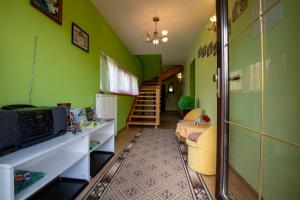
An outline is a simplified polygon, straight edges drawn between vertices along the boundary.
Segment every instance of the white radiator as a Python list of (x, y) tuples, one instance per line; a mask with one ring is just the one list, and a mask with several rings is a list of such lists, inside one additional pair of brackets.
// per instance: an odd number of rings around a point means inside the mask
[(115, 136), (117, 132), (117, 96), (115, 95), (109, 95), (101, 94), (97, 94), (96, 97), (96, 112), (97, 118), (112, 118), (114, 119), (115, 127)]

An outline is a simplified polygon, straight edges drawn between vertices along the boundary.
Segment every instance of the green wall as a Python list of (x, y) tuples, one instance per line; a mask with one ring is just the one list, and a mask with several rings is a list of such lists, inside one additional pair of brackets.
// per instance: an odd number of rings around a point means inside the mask
[(190, 95), (190, 74), (190, 65), (195, 58), (195, 75), (194, 73), (195, 79), (195, 104), (203, 109), (205, 113), (211, 117), (212, 121), (216, 123), (217, 102), (216, 99), (216, 84), (212, 81), (212, 77), (216, 70), (216, 56), (202, 57), (198, 58), (198, 50), (201, 46), (208, 45), (211, 41), (216, 42), (216, 33), (212, 31), (208, 31), (204, 26), (198, 37), (185, 63), (184, 68), (184, 73), (183, 77), (184, 89), (183, 91), (184, 95)]
[(138, 57), (143, 64), (144, 68), (144, 72), (143, 77), (144, 80), (149, 80), (158, 76), (159, 76), (161, 67), (161, 55), (155, 54), (151, 55), (138, 55)]
[[(99, 90), (99, 68), (100, 52), (102, 51), (114, 59), (125, 68), (137, 76), (140, 82), (143, 80), (143, 67), (137, 57), (132, 55), (109, 26), (90, 1), (80, 0), (63, 0), (63, 25), (59, 25), (30, 5), (30, 0), (11, 0), (1, 2), (2, 10), (0, 20), (1, 27), (0, 38), (1, 43), (0, 54), (0, 105), (23, 103), (28, 103), (28, 95), (35, 36), (38, 36), (35, 79), (33, 85), (32, 104), (37, 105), (49, 106), (54, 105), (59, 102), (71, 102), (73, 107), (81, 107), (95, 104), (95, 95)], [(74, 22), (88, 33), (90, 38), (90, 52), (88, 53), (71, 44), (71, 23)], [(133, 101), (133, 97), (118, 96), (118, 129), (123, 128), (130, 108)]]

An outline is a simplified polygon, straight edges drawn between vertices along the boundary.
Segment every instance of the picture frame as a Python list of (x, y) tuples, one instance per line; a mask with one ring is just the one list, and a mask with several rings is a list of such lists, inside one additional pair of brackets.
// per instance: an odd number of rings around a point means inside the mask
[(89, 52), (89, 37), (88, 33), (87, 33), (77, 25), (73, 22), (72, 25), (72, 44), (76, 45), (78, 47), (87, 52)]
[(57, 23), (61, 25), (62, 25), (62, 0), (31, 0), (31, 5), (47, 16), (53, 20)]

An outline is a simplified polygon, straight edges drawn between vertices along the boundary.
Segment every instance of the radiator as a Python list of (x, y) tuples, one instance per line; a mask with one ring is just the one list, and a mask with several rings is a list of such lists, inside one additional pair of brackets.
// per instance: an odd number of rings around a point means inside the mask
[(115, 95), (109, 95), (101, 94), (97, 94), (96, 97), (96, 112), (97, 118), (112, 118), (114, 119), (115, 131), (115, 136), (117, 132), (117, 96)]

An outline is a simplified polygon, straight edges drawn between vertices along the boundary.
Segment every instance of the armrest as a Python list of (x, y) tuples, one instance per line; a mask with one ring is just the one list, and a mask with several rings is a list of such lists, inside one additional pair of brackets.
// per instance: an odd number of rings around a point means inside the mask
[(189, 146), (196, 148), (197, 148), (197, 143), (192, 141), (187, 138), (186, 140), (186, 144)]
[(217, 131), (217, 130), (215, 125), (214, 125), (210, 127), (205, 131), (201, 134), (197, 141), (197, 144), (198, 148), (202, 149), (209, 152), (215, 152), (216, 150)]

